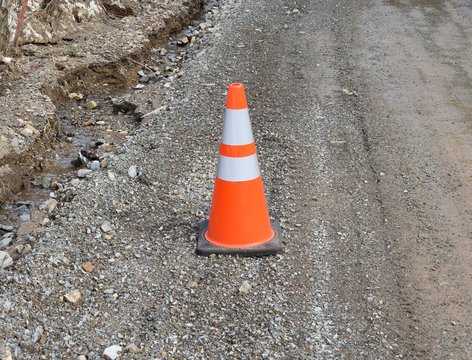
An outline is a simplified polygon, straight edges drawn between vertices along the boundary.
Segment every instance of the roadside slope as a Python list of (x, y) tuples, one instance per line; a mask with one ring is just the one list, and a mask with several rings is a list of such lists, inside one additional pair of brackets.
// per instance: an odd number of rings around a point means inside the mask
[[(48, 39), (54, 43), (49, 45), (28, 43), (18, 48), (11, 48), (9, 53), (13, 58), (9, 64), (0, 63), (0, 106), (2, 110), (0, 116), (0, 202), (3, 202), (28, 185), (29, 178), (24, 174), (29, 174), (43, 161), (43, 156), (62, 135), (58, 106), (70, 100), (69, 93), (84, 93), (85, 99), (99, 93), (111, 93), (129, 88), (137, 77), (137, 72), (150, 57), (153, 49), (164, 45), (170, 35), (181, 30), (200, 14), (203, 6), (203, 0), (163, 2), (152, 0), (130, 3), (133, 7), (126, 6), (120, 14), (120, 6), (115, 5), (115, 13), (108, 7), (98, 6), (103, 12), (88, 21), (79, 17), (75, 21), (62, 23), (61, 16), (73, 15), (66, 12), (59, 16), (61, 5), (53, 4), (51, 11), (57, 18), (48, 19), (47, 24), (63, 30)], [(24, 33), (34, 32), (28, 23), (41, 16), (41, 8), (33, 13), (27, 13), (27, 22)], [(74, 12), (87, 12), (83, 4), (68, 4), (68, 8), (75, 8)], [(89, 5), (97, 6), (92, 0)], [(39, 23), (42, 31), (47, 31)], [(63, 29), (68, 27), (68, 33)], [(27, 37), (21, 41), (27, 42)]]

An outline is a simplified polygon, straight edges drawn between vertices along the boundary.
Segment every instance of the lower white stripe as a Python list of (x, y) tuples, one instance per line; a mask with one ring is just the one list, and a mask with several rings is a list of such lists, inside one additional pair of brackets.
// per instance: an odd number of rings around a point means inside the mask
[(217, 177), (223, 180), (236, 182), (243, 181), (247, 181), (252, 180), (260, 176), (260, 171), (256, 154), (245, 157), (229, 157), (220, 155), (218, 164)]

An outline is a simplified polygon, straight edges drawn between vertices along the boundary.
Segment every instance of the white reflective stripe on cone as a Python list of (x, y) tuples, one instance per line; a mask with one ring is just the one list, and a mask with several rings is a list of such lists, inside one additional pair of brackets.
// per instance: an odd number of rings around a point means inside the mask
[(251, 127), (249, 116), (248, 109), (242, 109), (238, 110), (230, 109), (225, 110), (223, 130), (222, 143), (228, 145), (244, 145), (249, 144), (254, 142), (254, 139)]
[(217, 176), (218, 178), (223, 180), (235, 182), (246, 181), (252, 180), (260, 176), (260, 171), (256, 154), (245, 157), (229, 157), (221, 155), (219, 157)]

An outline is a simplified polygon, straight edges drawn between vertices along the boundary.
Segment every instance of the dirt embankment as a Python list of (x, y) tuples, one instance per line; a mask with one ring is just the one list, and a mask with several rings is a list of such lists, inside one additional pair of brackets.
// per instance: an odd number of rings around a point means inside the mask
[[(159, 1), (155, 0), (137, 1), (88, 0), (78, 1), (60, 0), (28, 2), (23, 24), (21, 22), (21, 0), (3, 2), (0, 11), (0, 53), (2, 57), (0, 64), (0, 106), (2, 110), (0, 116), (0, 202), (23, 187), (23, 177), (41, 164), (41, 155), (60, 134), (60, 121), (57, 115), (57, 106), (69, 99), (69, 93), (83, 93), (85, 101), (91, 94), (110, 92), (128, 87), (137, 77), (137, 70), (142, 68), (154, 48), (164, 45), (170, 34), (178, 32), (187, 25), (201, 12), (204, 0)], [(15, 35), (19, 17), (21, 30)]]

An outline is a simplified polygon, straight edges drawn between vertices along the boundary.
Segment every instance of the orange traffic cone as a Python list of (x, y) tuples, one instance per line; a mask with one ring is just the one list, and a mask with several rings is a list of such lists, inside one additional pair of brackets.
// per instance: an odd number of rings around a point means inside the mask
[(235, 83), (229, 85), (224, 122), (222, 140), (219, 151), (219, 159), (209, 220), (200, 224), (197, 246), (197, 253), (203, 255), (218, 254), (235, 254), (251, 256), (275, 254), (281, 252), (281, 236), (280, 227), (278, 222), (270, 220), (257, 158), (256, 149), (251, 127), (243, 84)]

